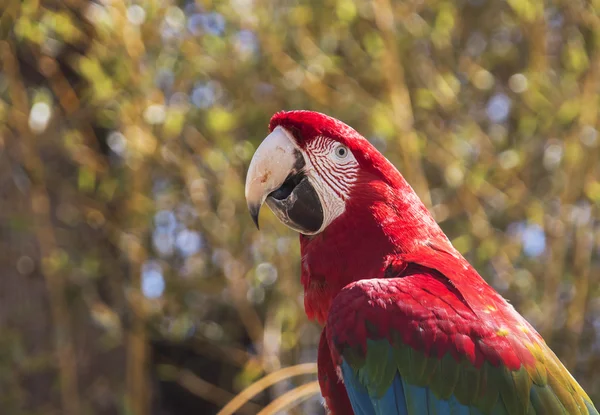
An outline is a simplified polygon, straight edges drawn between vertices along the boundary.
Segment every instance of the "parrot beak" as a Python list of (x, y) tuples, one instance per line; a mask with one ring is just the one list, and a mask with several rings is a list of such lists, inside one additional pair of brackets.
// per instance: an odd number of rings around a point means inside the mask
[(250, 163), (245, 184), (245, 195), (249, 211), (257, 227), (260, 208), (266, 202), (278, 219), (291, 228), (305, 234), (314, 234), (320, 229), (323, 223), (323, 211), (320, 199), (309, 179), (304, 173), (305, 161), (301, 151), (297, 147), (292, 136), (282, 127), (278, 125), (265, 139), (257, 149)]

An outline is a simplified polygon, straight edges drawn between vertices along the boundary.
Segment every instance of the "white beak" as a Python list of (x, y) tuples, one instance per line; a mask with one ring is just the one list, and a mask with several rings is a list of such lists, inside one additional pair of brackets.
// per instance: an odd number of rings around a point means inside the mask
[(295, 173), (303, 167), (303, 157), (286, 130), (279, 125), (265, 138), (256, 151), (251, 161), (246, 178), (245, 195), (250, 212), (258, 228), (258, 215), (260, 208), (269, 194), (279, 188), (291, 174)]

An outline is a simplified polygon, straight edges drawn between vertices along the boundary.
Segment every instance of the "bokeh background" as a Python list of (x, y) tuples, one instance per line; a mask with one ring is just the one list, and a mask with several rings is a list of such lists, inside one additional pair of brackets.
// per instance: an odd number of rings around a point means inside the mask
[(288, 377), (277, 370), (303, 363), (297, 373), (313, 372), (319, 327), (305, 318), (299, 281), (299, 249), (296, 236), (264, 209), (261, 233), (255, 230), (244, 205), (243, 182), (251, 154), (266, 134), (270, 116), (281, 109), (309, 109), (323, 111), (354, 126), (396, 164), (431, 209), (454, 244), (502, 294), (537, 327), (596, 403), (600, 403), (600, 143), (598, 134), (600, 94), (600, 0), (372, 0), (196, 0), (3, 0), (0, 6), (0, 409), (1, 414), (154, 414), (167, 415), (214, 414), (243, 389), (273, 372), (277, 381), (236, 412), (253, 415), (283, 396), (309, 399), (287, 413), (320, 413), (320, 396), (314, 394), (314, 375)]

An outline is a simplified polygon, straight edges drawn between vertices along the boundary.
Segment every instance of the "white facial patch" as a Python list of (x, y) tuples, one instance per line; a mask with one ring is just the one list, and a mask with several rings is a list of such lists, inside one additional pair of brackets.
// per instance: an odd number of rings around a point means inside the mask
[(322, 203), (324, 218), (322, 226), (315, 234), (319, 233), (325, 229), (328, 225), (345, 211), (346, 201), (349, 197), (352, 186), (357, 181), (359, 165), (351, 151), (345, 146), (340, 143), (326, 137), (320, 136), (309, 142), (303, 152), (306, 164), (304, 171), (317, 192)]

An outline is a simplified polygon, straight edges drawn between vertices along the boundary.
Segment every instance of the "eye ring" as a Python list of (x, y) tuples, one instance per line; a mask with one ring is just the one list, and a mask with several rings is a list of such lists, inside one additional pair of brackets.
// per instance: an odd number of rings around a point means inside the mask
[(335, 148), (335, 154), (337, 158), (342, 159), (346, 158), (348, 156), (349, 152), (348, 148), (347, 147), (343, 145), (339, 145), (339, 146)]

